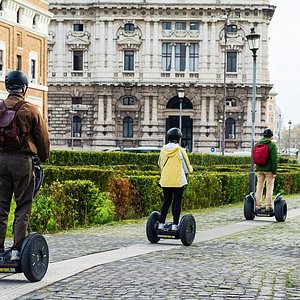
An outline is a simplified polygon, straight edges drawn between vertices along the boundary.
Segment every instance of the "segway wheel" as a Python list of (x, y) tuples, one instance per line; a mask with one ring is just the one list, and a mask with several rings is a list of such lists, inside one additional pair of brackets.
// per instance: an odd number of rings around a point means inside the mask
[(193, 242), (195, 237), (196, 231), (196, 223), (194, 218), (193, 215), (189, 214), (188, 214), (182, 217), (179, 227), (179, 234), (182, 244), (186, 246), (190, 246)]
[(255, 205), (253, 200), (248, 198), (248, 197), (245, 198), (244, 207), (244, 216), (246, 220), (253, 220), (255, 218), (254, 209), (254, 205)]
[(281, 200), (279, 201), (275, 201), (274, 207), (275, 219), (279, 222), (284, 222), (286, 220), (287, 214), (287, 205), (285, 200)]
[(147, 221), (146, 228), (146, 234), (148, 239), (150, 243), (157, 243), (160, 239), (157, 235), (156, 228), (159, 221), (160, 213), (156, 211), (155, 211), (151, 213)]
[(49, 251), (47, 243), (45, 239), (42, 235), (35, 233), (28, 235), (24, 242), (21, 253), (21, 267), (24, 274), (27, 279), (32, 282), (36, 282), (41, 280), (45, 275), (47, 271), (49, 262)]

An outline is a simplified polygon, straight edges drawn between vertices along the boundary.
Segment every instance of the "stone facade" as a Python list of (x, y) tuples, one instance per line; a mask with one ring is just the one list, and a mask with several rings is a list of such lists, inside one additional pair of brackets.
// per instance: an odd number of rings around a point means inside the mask
[[(268, 0), (231, 0), (226, 1), (192, 0), (187, 3), (177, 0), (154, 1), (150, 0), (112, 1), (74, 0), (69, 4), (61, 0), (51, 0), (49, 4), (53, 17), (49, 26), (49, 66), (48, 71), (49, 93), (49, 126), (53, 149), (75, 149), (98, 150), (109, 147), (126, 146), (163, 146), (166, 130), (181, 123), (184, 136), (183, 144), (194, 152), (208, 152), (212, 147), (219, 148), (223, 127), (225, 131), (225, 151), (229, 151), (249, 149), (251, 142), (251, 108), (253, 63), (252, 54), (247, 45), (246, 36), (253, 27), (261, 36), (260, 48), (257, 53), (257, 87), (256, 126), (259, 138), (262, 130), (266, 125), (266, 104), (271, 86), (269, 79), (268, 54), (268, 27), (275, 9)], [(184, 98), (179, 98), (179, 88), (184, 90)], [(225, 102), (225, 123), (223, 119), (223, 107)]]
[(6, 74), (12, 70), (18, 69), (24, 72), (27, 76), (29, 80), (29, 88), (27, 94), (27, 100), (37, 105), (42, 113), (45, 120), (47, 120), (48, 109), (47, 108), (47, 48), (48, 26), (52, 14), (48, 11), (48, 2), (41, 0), (26, 0), (22, 1), (6, 0), (0, 1), (0, 99), (6, 99), (7, 95), (4, 83)]

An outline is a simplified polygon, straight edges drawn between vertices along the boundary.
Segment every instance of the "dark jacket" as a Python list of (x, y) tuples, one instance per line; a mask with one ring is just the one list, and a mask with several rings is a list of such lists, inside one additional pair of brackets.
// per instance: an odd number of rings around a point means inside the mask
[(269, 156), (268, 162), (266, 165), (260, 166), (257, 165), (256, 167), (256, 171), (264, 171), (271, 172), (274, 174), (276, 174), (277, 173), (278, 157), (276, 144), (266, 137), (264, 137), (257, 143), (260, 144), (268, 144)]
[[(50, 145), (48, 132), (46, 124), (41, 115), (37, 107), (31, 103), (27, 102), (21, 106), (16, 115), (17, 124), (20, 130), (25, 136), (26, 141), (20, 150), (17, 150), (17, 152), (26, 153), (33, 155), (37, 154), (41, 161), (44, 162), (49, 158)], [(10, 94), (6, 100), (4, 100), (6, 107), (12, 107), (19, 101), (25, 101), (24, 97), (20, 94)]]

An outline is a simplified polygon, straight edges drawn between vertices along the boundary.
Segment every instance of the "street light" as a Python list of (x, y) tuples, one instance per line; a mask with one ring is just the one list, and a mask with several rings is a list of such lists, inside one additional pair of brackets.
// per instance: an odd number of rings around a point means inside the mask
[(223, 15), (224, 19), (224, 59), (223, 80), (223, 112), (222, 110), (223, 118), (222, 139), (221, 146), (222, 156), (224, 156), (225, 150), (225, 137), (226, 121), (225, 123), (226, 115), (226, 111), (227, 89), (226, 83), (227, 63), (227, 38), (228, 22), (229, 14), (226, 10)]
[(73, 120), (73, 116), (75, 113), (75, 111), (73, 109), (73, 104), (72, 107), (70, 111), (69, 111), (71, 119), (71, 150), (73, 150), (74, 142), (74, 135)]
[(290, 145), (291, 139), (291, 126), (292, 124), (291, 119), (288, 123), (289, 126), (288, 131), (289, 129), (288, 134), (288, 148), (289, 146), (288, 150), (288, 154), (290, 157), (291, 143)]
[(254, 192), (255, 190), (255, 176), (254, 167), (253, 152), (255, 140), (255, 124), (256, 102), (256, 60), (257, 56), (256, 53), (259, 48), (260, 40), (260, 34), (255, 33), (255, 28), (251, 28), (251, 30), (250, 34), (246, 36), (249, 47), (253, 54), (253, 77), (252, 98), (252, 106), (251, 104), (252, 109), (251, 114), (252, 112), (252, 120), (251, 141), (251, 166), (250, 170), (249, 187), (250, 192)]
[(179, 129), (182, 130), (182, 105), (184, 97), (184, 88), (180, 87), (177, 90), (177, 92), (179, 100), (179, 108), (180, 112), (179, 121)]

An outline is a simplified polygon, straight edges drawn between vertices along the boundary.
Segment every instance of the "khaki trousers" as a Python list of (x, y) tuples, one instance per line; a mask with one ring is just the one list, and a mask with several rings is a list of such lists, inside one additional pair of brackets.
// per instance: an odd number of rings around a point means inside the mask
[(24, 154), (18, 154), (4, 153), (0, 152), (0, 250), (4, 250), (4, 243), (6, 235), (8, 216), (10, 209), (12, 197), (14, 195), (16, 203), (16, 208), (14, 214), (14, 221), (13, 225), (14, 239), (13, 247), (20, 250), (24, 239), (26, 236), (28, 226), (32, 203), (34, 188), (34, 178), (32, 158), (30, 155)]
[(275, 179), (275, 175), (271, 172), (259, 171), (257, 173), (257, 181), (256, 200), (256, 206), (258, 207), (262, 205), (262, 200), (264, 187), (266, 184), (266, 207), (268, 207), (272, 206), (272, 198), (274, 186)]

